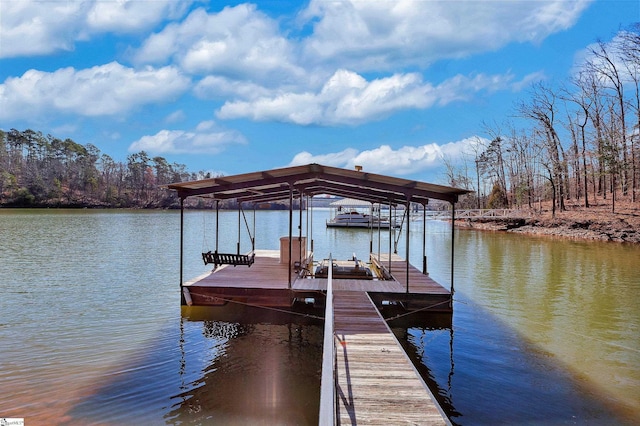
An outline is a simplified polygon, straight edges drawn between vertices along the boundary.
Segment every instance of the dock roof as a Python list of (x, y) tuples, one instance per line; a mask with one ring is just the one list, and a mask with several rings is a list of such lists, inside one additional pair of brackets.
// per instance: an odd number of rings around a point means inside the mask
[(304, 195), (312, 196), (322, 194), (327, 194), (357, 199), (375, 203), (403, 204), (407, 202), (427, 203), (429, 199), (437, 199), (455, 203), (460, 195), (472, 192), (468, 190), (354, 170), (314, 164), (288, 167), (242, 174), (169, 184), (167, 188), (176, 190), (181, 198), (193, 196), (206, 196), (221, 200), (230, 199), (241, 201), (265, 202), (289, 199), (291, 192), (295, 198)]

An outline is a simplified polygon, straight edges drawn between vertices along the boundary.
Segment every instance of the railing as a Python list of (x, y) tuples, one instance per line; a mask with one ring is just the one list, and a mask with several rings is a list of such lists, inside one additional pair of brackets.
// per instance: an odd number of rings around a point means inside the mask
[[(326, 297), (323, 351), (320, 404), (319, 421), (319, 425), (335, 425), (336, 404), (335, 391), (335, 350), (333, 302), (332, 275), (332, 268), (328, 268), (327, 288)], [(330, 254), (329, 259), (329, 265), (333, 264), (332, 257)]]
[[(463, 219), (486, 218), (531, 218), (531, 214), (528, 210), (506, 209), (468, 209), (466, 210), (456, 210), (456, 220)], [(451, 210), (445, 210), (443, 211), (426, 211), (426, 219), (451, 219)], [(417, 213), (413, 217), (419, 220), (422, 216), (421, 213)]]

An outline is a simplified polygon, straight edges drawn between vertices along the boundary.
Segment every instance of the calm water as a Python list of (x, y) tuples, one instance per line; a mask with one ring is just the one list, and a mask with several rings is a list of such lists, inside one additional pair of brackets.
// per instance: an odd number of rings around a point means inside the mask
[[(29, 424), (317, 424), (322, 340), (321, 324), (296, 324), (287, 318), (265, 321), (255, 314), (253, 323), (228, 323), (209, 320), (204, 311), (193, 309), (182, 312), (179, 306), (179, 212), (32, 210), (0, 210), (0, 417), (24, 417)], [(595, 243), (582, 243), (460, 230), (456, 240), (456, 297), (452, 330), (394, 329), (455, 424), (638, 424), (640, 418), (640, 247)], [(314, 212), (314, 247), (319, 256), (349, 257), (354, 251), (364, 257), (369, 247), (367, 233), (324, 228), (327, 211)], [(201, 250), (215, 248), (214, 214), (190, 211), (186, 215), (185, 280), (207, 271), (200, 258)], [(445, 286), (449, 286), (450, 229), (446, 223), (428, 222), (427, 249), (430, 275)], [(288, 212), (258, 212), (256, 248), (278, 249), (278, 238), (288, 233)], [(237, 212), (221, 213), (222, 250), (236, 250)], [(412, 263), (421, 264), (422, 222), (412, 223)], [(241, 251), (250, 250), (243, 222)], [(382, 234), (381, 251), (388, 251), (388, 236)], [(403, 236), (398, 245), (403, 256)]]

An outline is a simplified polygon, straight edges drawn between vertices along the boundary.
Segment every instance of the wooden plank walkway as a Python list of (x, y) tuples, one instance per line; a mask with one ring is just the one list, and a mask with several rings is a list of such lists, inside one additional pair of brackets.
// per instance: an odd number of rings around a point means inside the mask
[(338, 424), (365, 425), (397, 425), (402, 424), (425, 425), (443, 425), (450, 424), (430, 391), (418, 374), (391, 331), (365, 292), (337, 291), (334, 294), (334, 313), (336, 344), (336, 370), (337, 412)]

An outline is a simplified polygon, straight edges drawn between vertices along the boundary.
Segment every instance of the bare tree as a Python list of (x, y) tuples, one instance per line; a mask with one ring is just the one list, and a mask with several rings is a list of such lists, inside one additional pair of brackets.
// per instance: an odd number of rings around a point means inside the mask
[(618, 52), (623, 59), (623, 62), (629, 76), (632, 79), (635, 98), (630, 104), (635, 111), (635, 133), (630, 137), (631, 169), (632, 203), (637, 200), (636, 193), (638, 189), (638, 171), (640, 168), (637, 163), (635, 138), (639, 137), (640, 131), (640, 23), (636, 23), (627, 31), (621, 32), (618, 45)]
[(624, 83), (619, 62), (609, 46), (603, 42), (598, 42), (595, 47), (591, 47), (589, 51), (592, 56), (592, 60), (587, 63), (588, 67), (591, 67), (592, 72), (601, 76), (604, 87), (612, 91), (616, 100), (617, 110), (612, 110), (610, 115), (612, 119), (618, 118), (620, 131), (619, 149), (622, 155), (623, 166), (615, 171), (620, 173), (622, 181), (622, 191), (625, 196), (628, 190), (628, 175), (627, 171), (628, 157), (626, 128), (625, 111)]
[[(588, 185), (588, 177), (586, 149), (586, 128), (589, 121), (589, 113), (593, 104), (593, 99), (588, 96), (590, 84), (590, 80), (593, 78), (592, 74), (585, 72), (581, 72), (570, 81), (578, 90), (576, 92), (565, 89), (565, 99), (574, 103), (579, 108), (575, 115), (575, 119), (570, 119), (570, 124), (573, 132), (573, 124), (578, 127), (578, 134), (573, 140), (580, 139), (581, 149), (578, 154), (576, 142), (576, 156), (582, 158), (582, 170), (584, 198), (584, 207), (589, 208)], [(577, 179), (579, 179), (579, 172), (576, 170)]]
[(550, 175), (553, 180), (552, 184), (554, 188), (557, 188), (557, 195), (556, 200), (561, 211), (566, 209), (564, 201), (565, 191), (565, 176), (566, 168), (564, 162), (564, 150), (562, 146), (560, 138), (556, 130), (556, 116), (557, 110), (555, 93), (547, 86), (542, 83), (537, 83), (532, 86), (532, 98), (529, 103), (522, 102), (516, 107), (521, 116), (532, 120), (543, 137), (548, 155)]

